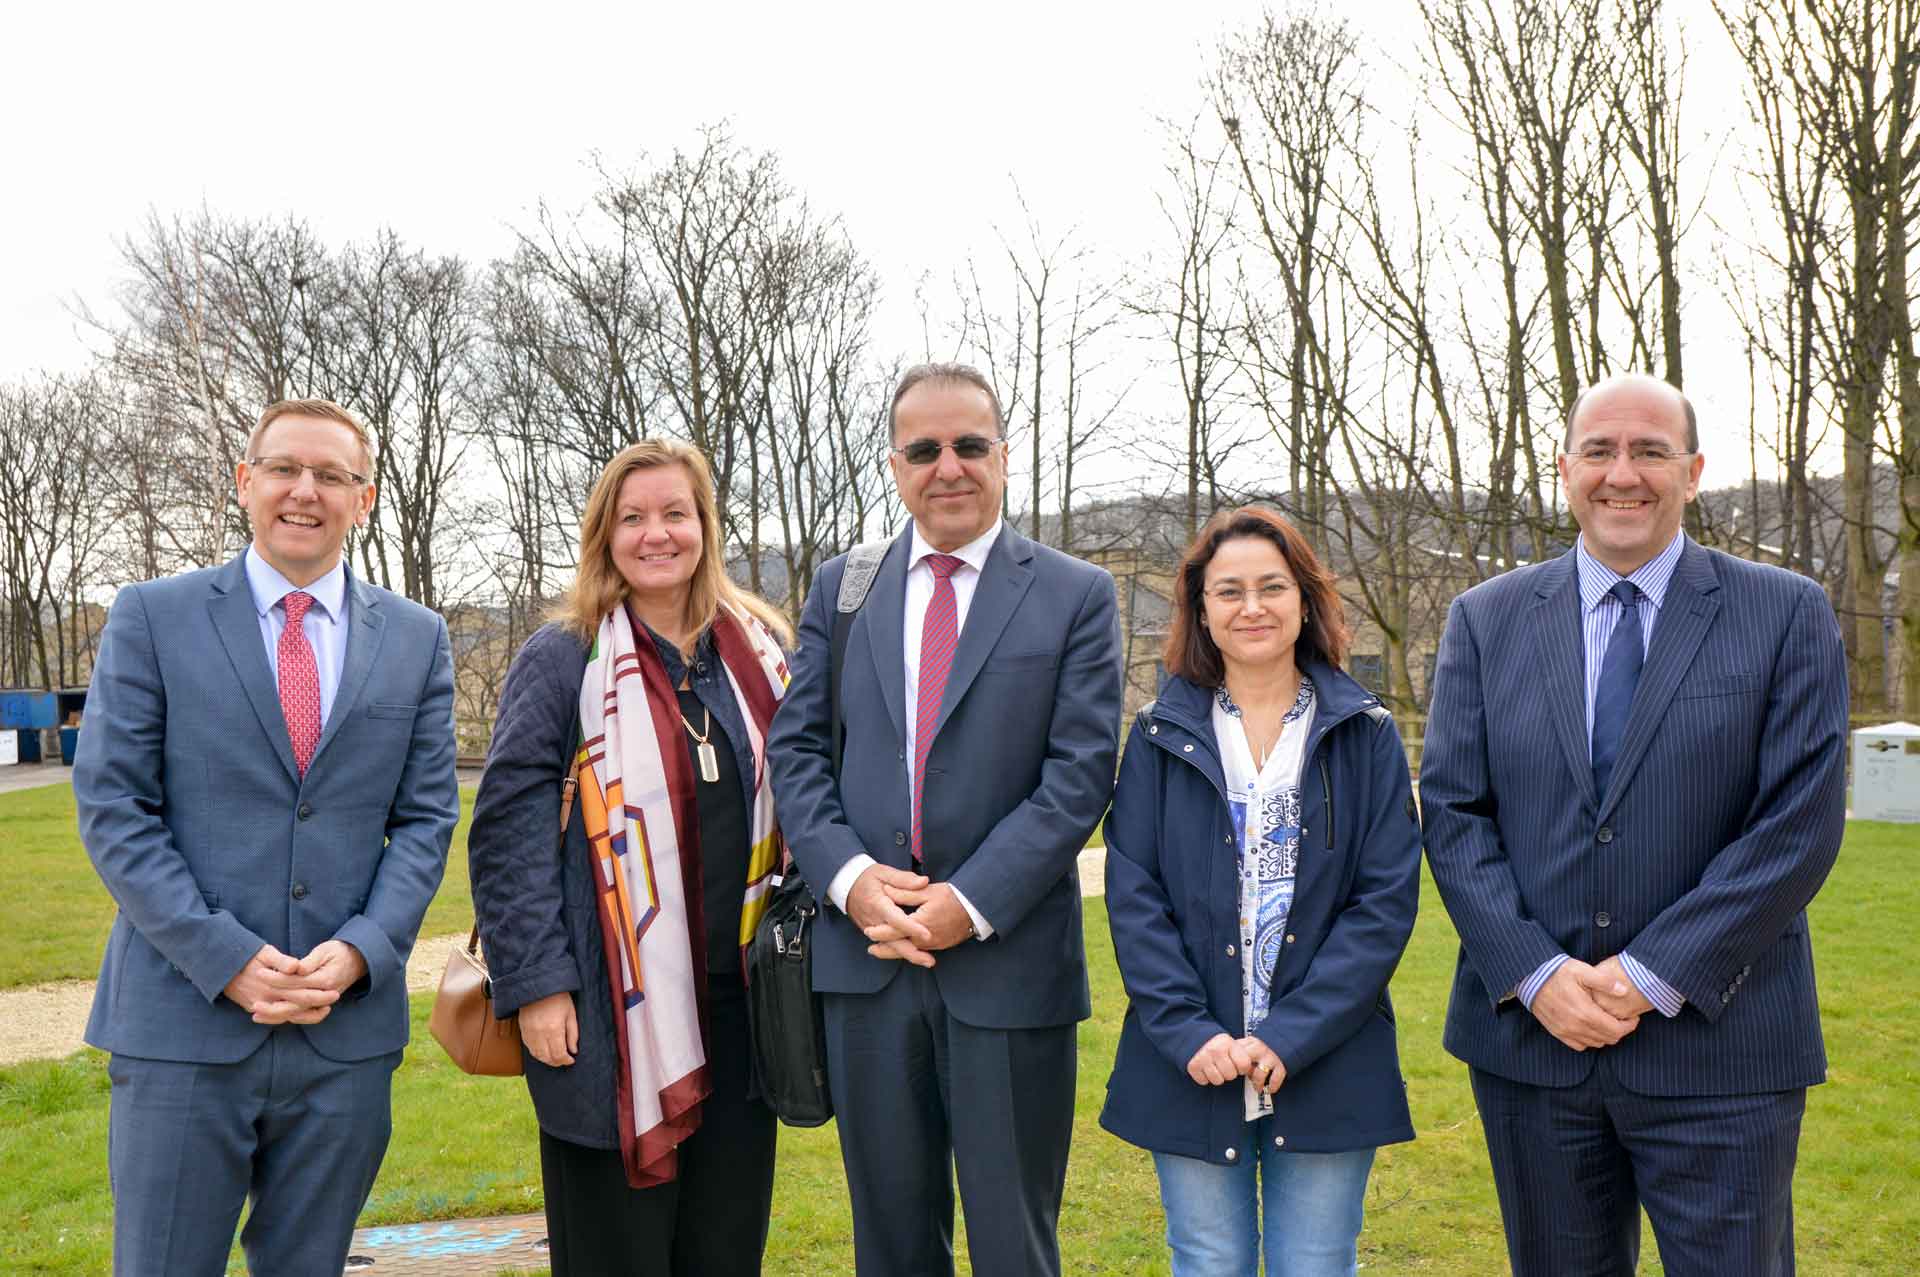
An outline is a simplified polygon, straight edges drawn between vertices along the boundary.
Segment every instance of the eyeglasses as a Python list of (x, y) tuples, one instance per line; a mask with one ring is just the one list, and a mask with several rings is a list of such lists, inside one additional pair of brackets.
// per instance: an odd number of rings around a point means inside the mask
[(1273, 581), (1256, 587), (1251, 591), (1237, 585), (1223, 585), (1204, 591), (1206, 597), (1224, 606), (1231, 607), (1241, 606), (1249, 592), (1255, 594), (1263, 606), (1275, 605), (1296, 587), (1290, 582)]
[(977, 435), (966, 435), (946, 443), (928, 439), (919, 439), (891, 449), (893, 453), (900, 455), (911, 465), (922, 466), (936, 463), (944, 449), (950, 448), (960, 460), (979, 460), (986, 457), (994, 445), (1003, 441), (999, 438), (989, 438)]
[(289, 484), (297, 483), (303, 471), (309, 471), (313, 474), (316, 484), (323, 488), (342, 489), (364, 486), (367, 482), (367, 477), (339, 467), (309, 465), (285, 457), (257, 457), (247, 463), (260, 473), (277, 482)]
[[(1660, 445), (1636, 444), (1626, 449), (1630, 464), (1637, 468), (1653, 468), (1694, 455), (1692, 451), (1677, 451)], [(1599, 469), (1612, 467), (1620, 455), (1619, 449), (1611, 445), (1594, 444), (1563, 455), (1569, 460), (1584, 467)]]

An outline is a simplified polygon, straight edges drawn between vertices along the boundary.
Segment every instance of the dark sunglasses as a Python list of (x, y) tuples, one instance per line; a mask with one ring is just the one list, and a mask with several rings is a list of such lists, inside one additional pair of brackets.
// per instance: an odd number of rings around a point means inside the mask
[(951, 448), (957, 458), (970, 461), (985, 458), (994, 446), (1002, 441), (998, 438), (988, 438), (977, 435), (966, 435), (947, 443), (926, 439), (919, 439), (891, 449), (893, 453), (900, 454), (910, 465), (923, 466), (937, 462), (944, 448)]

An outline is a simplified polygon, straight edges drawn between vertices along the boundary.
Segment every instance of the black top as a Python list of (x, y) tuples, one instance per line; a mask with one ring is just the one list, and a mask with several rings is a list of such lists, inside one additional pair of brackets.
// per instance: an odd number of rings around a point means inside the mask
[(694, 778), (702, 867), (702, 895), (706, 942), (706, 968), (709, 974), (740, 975), (739, 930), (749, 857), (747, 813), (740, 797), (742, 788), (736, 755), (717, 715), (711, 715), (696, 691), (684, 688), (677, 693), (681, 718), (708, 738), (718, 775), (711, 783), (701, 776), (698, 743), (683, 724), (681, 732)]

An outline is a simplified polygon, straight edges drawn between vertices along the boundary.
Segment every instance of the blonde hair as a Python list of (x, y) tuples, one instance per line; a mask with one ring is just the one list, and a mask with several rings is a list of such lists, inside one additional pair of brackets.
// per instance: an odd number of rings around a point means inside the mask
[(701, 525), (701, 556), (689, 583), (688, 618), (697, 634), (711, 625), (723, 604), (746, 612), (765, 624), (784, 646), (792, 646), (792, 628), (786, 617), (765, 600), (735, 584), (726, 574), (719, 514), (710, 466), (701, 450), (678, 440), (653, 438), (628, 446), (607, 464), (592, 488), (582, 517), (578, 569), (573, 585), (553, 615), (586, 641), (592, 641), (603, 617), (627, 598), (632, 589), (614, 564), (610, 548), (620, 490), (628, 476), (639, 470), (678, 464), (687, 475)]
[(333, 422), (347, 427), (358, 441), (367, 480), (372, 481), (373, 451), (370, 433), (367, 428), (351, 411), (331, 400), (316, 398), (282, 400), (269, 405), (262, 413), (248, 439), (246, 460), (250, 461), (259, 455), (259, 449), (271, 423), (284, 416), (301, 416)]

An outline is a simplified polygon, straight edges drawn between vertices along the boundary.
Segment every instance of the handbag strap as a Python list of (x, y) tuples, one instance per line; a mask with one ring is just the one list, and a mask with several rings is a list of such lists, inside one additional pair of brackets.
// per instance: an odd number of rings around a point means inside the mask
[[(563, 782), (559, 818), (559, 829), (563, 837), (568, 826), (577, 784), (577, 776), (573, 766), (577, 752), (580, 718), (578, 696), (573, 699), (573, 712), (564, 742)], [(468, 954), (477, 954), (479, 946), (480, 928), (477, 916), (470, 932), (467, 948)]]
[(579, 698), (577, 694), (573, 700), (573, 712), (564, 742), (563, 780), (559, 816), (559, 828), (563, 836), (568, 826), (578, 782), (576, 764), (580, 723)]

